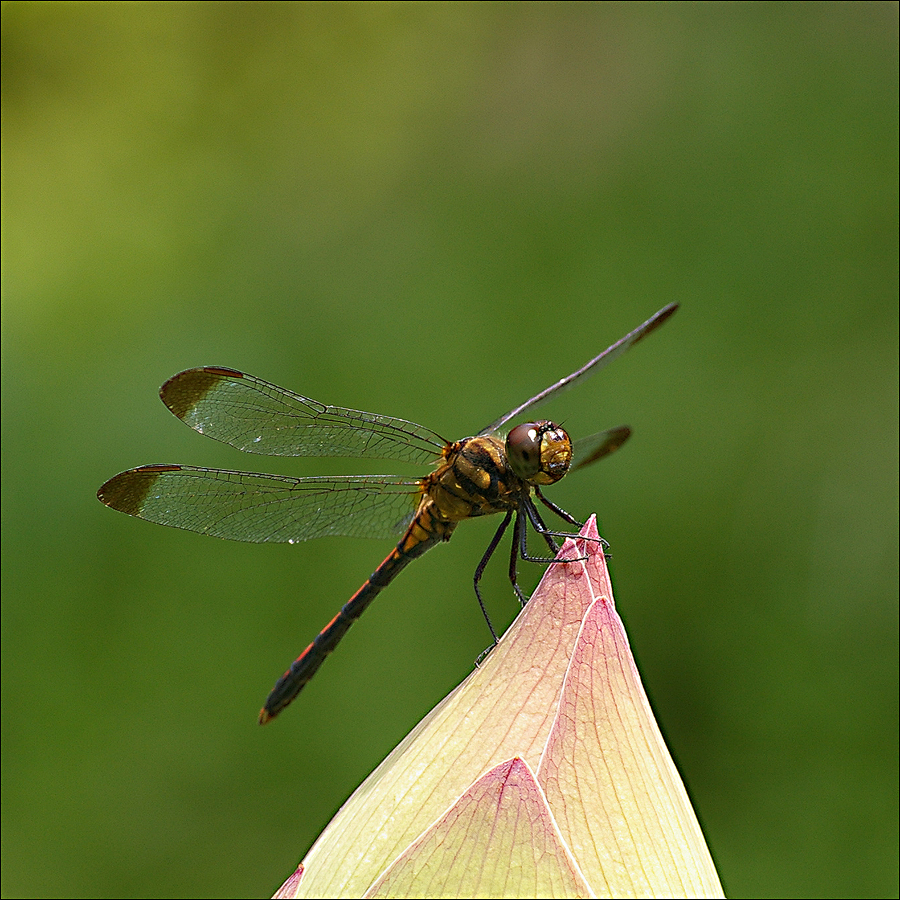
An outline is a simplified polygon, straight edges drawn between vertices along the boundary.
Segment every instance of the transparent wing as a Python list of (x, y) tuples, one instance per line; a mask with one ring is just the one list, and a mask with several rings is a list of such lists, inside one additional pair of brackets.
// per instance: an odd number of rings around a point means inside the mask
[(150, 465), (122, 472), (105, 483), (98, 492), (98, 499), (112, 508), (153, 522), (226, 539), (253, 542), (296, 542), (329, 535), (384, 538), (400, 535), (412, 517), (421, 489), (420, 482), (385, 476), (312, 477), (299, 478), (172, 465)]
[(576, 440), (573, 445), (573, 458), (570, 471), (582, 468), (593, 463), (618, 449), (630, 437), (631, 429), (626, 426), (620, 426)]
[(323, 404), (236, 370), (220, 367), (202, 367), (181, 372), (167, 381), (160, 390), (160, 398), (175, 415), (197, 431), (243, 451), (274, 456), (331, 456), (391, 459), (420, 464), (433, 463), (447, 442), (434, 432), (406, 420)]
[(678, 309), (678, 304), (674, 303), (665, 307), (641, 325), (574, 372), (545, 389), (499, 418), (481, 431), (480, 435), (492, 433), (500, 429), (509, 421), (520, 416), (528, 410), (541, 404), (550, 398), (572, 387), (609, 364), (658, 327)]

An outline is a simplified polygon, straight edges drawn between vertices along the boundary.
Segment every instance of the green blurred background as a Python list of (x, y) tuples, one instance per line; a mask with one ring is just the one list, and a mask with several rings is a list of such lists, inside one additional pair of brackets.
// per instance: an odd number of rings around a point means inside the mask
[[(256, 712), (274, 680), (390, 548), (349, 538), (292, 546), (230, 544), (129, 519), (101, 507), (93, 493), (108, 476), (139, 463), (175, 462), (302, 474), (394, 470), (390, 465), (246, 457), (184, 429), (156, 399), (158, 385), (178, 370), (205, 363), (236, 367), (325, 401), (404, 417), (459, 438), (577, 366), (671, 300), (683, 305), (671, 323), (613, 366), (545, 410), (577, 434), (627, 422), (636, 432), (624, 452), (553, 489), (553, 498), (581, 516), (596, 511), (613, 550), (617, 598), (657, 714), (690, 792), (730, 897), (881, 897), (897, 895), (897, 5), (893, 3), (182, 3), (3, 3), (3, 892), (5, 896), (268, 896), (289, 873), (341, 803), (408, 730), (467, 673), (489, 637), (471, 591), (471, 575), (496, 523), (476, 521), (408, 570), (371, 609), (295, 705), (271, 727), (257, 728)], [(496, 620), (507, 624), (517, 610), (500, 561), (488, 570), (484, 588)]]

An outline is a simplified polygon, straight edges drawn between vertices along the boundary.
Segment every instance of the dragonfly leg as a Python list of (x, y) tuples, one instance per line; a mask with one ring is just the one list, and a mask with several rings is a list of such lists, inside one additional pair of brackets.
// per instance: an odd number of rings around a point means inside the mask
[(517, 532), (521, 558), (528, 561), (547, 564), (573, 562), (582, 561), (586, 559), (584, 555), (575, 557), (557, 558), (560, 549), (553, 539), (554, 537), (571, 538), (578, 538), (579, 535), (566, 532), (553, 531), (547, 528), (537, 508), (529, 498), (524, 498), (522, 504), (534, 529), (543, 537), (554, 554), (554, 558), (533, 557), (528, 554), (526, 544), (526, 529), (523, 522), (522, 532)]
[[(517, 515), (514, 536), (511, 547), (509, 570), (509, 578), (520, 602), (524, 608), (528, 600), (518, 584), (517, 566), (520, 558), (526, 561), (544, 564), (579, 561), (587, 558), (585, 556), (559, 559), (556, 555), (552, 558), (531, 556), (528, 552), (527, 545), (527, 525), (529, 521), (535, 529), (546, 541), (553, 554), (559, 554), (559, 548), (554, 541), (552, 535), (558, 534), (547, 529), (538, 511), (529, 498), (523, 498), (521, 504), (520, 511)], [(564, 538), (571, 535), (563, 534)], [(526, 512), (523, 516), (522, 509)]]
[[(506, 513), (503, 521), (497, 530), (475, 571), (473, 582), (474, 589), (482, 612), (493, 638), (493, 645), (497, 644), (499, 639), (492, 624), (480, 591), (479, 585), (484, 571), (489, 561), (503, 537), (510, 523), (512, 516), (512, 509)], [(484, 652), (476, 663), (481, 660), (488, 651)]]
[[(516, 539), (514, 544), (518, 549), (518, 555), (525, 561), (540, 563), (551, 563), (559, 551), (559, 547), (553, 539), (553, 533), (545, 525), (537, 509), (529, 499), (525, 498), (521, 503), (527, 517), (521, 516), (517, 522)], [(543, 537), (554, 557), (540, 557), (529, 555), (527, 548), (527, 521), (530, 521), (535, 531)]]
[(570, 524), (579, 529), (583, 527), (584, 523), (579, 521), (574, 517), (562, 508), (545, 497), (541, 492), (537, 486), (533, 487), (536, 495), (543, 504), (561, 518)]
[[(536, 495), (544, 505), (570, 524), (579, 529), (583, 527), (584, 523), (580, 522), (565, 510), (545, 497), (535, 485), (534, 489)], [(547, 533), (559, 537), (580, 537), (580, 535), (563, 532), (549, 531), (548, 529)], [(599, 541), (604, 547), (608, 549), (609, 545), (605, 539), (600, 536)]]
[[(489, 628), (493, 637), (493, 643), (478, 656), (475, 662), (477, 668), (500, 641), (492, 625), (480, 592), (479, 583), (485, 568), (500, 542), (512, 519), (513, 511), (509, 510), (506, 514), (481, 560), (475, 572), (474, 584), (476, 595)], [(521, 605), (524, 606), (527, 600), (517, 583), (516, 563), (517, 557), (518, 535), (521, 530), (520, 525), (521, 517), (517, 515), (512, 550), (510, 566), (510, 578)]]
[(509, 577), (520, 603), (524, 607), (528, 599), (518, 585), (517, 566), (519, 557), (529, 561), (535, 561), (533, 557), (528, 556), (526, 547), (527, 525), (526, 519), (519, 513), (516, 518), (514, 538), (511, 545), (509, 569)]

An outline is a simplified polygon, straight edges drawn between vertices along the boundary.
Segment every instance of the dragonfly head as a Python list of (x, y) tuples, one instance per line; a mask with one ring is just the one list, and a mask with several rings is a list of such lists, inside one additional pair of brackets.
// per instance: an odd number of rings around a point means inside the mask
[(565, 430), (551, 422), (543, 420), (519, 425), (509, 432), (506, 441), (506, 452), (509, 463), (514, 472), (522, 479), (535, 484), (544, 485), (552, 484), (561, 479), (568, 471), (572, 458), (572, 443)]

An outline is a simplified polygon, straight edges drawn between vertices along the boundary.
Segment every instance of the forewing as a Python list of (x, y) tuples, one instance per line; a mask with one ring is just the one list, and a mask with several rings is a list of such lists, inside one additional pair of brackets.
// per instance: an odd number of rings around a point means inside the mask
[(388, 476), (313, 477), (300, 478), (171, 465), (151, 465), (122, 472), (105, 483), (98, 492), (98, 499), (112, 508), (149, 521), (230, 540), (253, 542), (296, 542), (329, 535), (384, 538), (397, 537), (411, 520), (421, 490), (419, 482)]
[(627, 426), (619, 426), (575, 441), (573, 445), (573, 458), (570, 471), (582, 468), (595, 462), (618, 449), (630, 437), (631, 429)]
[(437, 459), (446, 443), (439, 435), (414, 423), (392, 417), (326, 405), (236, 370), (219, 367), (202, 367), (181, 372), (167, 381), (160, 390), (161, 399), (174, 414), (195, 430), (246, 452), (277, 456), (330, 456), (389, 459), (428, 465)]
[(545, 389), (498, 419), (479, 432), (480, 435), (492, 433), (500, 429), (509, 421), (520, 416), (525, 412), (541, 404), (550, 398), (572, 387), (612, 362), (668, 319), (678, 309), (678, 304), (673, 303), (665, 307), (641, 325), (574, 372)]

